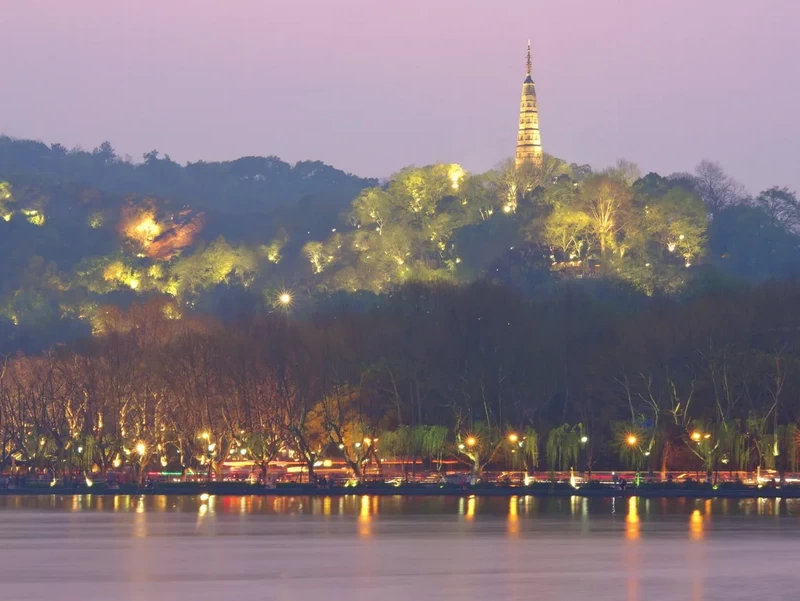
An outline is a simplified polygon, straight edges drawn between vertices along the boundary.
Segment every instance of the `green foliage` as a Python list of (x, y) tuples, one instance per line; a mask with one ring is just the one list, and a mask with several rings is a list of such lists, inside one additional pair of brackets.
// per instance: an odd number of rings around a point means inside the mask
[(581, 438), (583, 435), (583, 428), (581, 424), (574, 425), (566, 424), (552, 428), (549, 432), (546, 443), (546, 458), (549, 470), (552, 475), (556, 470), (564, 471), (577, 466), (582, 445)]
[(188, 293), (194, 293), (203, 289), (208, 289), (223, 283), (228, 284), (236, 282), (246, 286), (252, 283), (258, 267), (257, 258), (251, 250), (242, 247), (234, 248), (220, 237), (207, 247), (198, 249), (192, 255), (179, 258), (172, 269), (173, 276), (177, 279), (178, 289), (181, 294)]

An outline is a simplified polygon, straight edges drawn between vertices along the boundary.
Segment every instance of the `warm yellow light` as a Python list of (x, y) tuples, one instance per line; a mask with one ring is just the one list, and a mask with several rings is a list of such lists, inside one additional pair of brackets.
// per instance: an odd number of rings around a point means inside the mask
[(139, 442), (136, 446), (136, 450), (139, 455), (142, 456), (145, 454), (146, 450), (146, 446), (143, 442)]
[(511, 434), (509, 434), (508, 439), (511, 443), (515, 443), (518, 442), (519, 438), (517, 434), (513, 433)]
[(696, 432), (692, 432), (691, 437), (692, 440), (694, 441), (698, 441), (701, 439), (701, 435), (700, 432), (694, 431)]
[(503, 206), (503, 211), (504, 213), (508, 213), (512, 212), (513, 208), (510, 204), (507, 204)]
[(452, 164), (449, 170), (448, 176), (451, 182), (451, 186), (454, 191), (459, 190), (460, 180), (464, 177), (465, 173), (462, 167), (458, 165)]
[(466, 445), (471, 447), (476, 445), (477, 441), (475, 437), (474, 437), (471, 436), (466, 439)]
[(210, 434), (207, 432), (203, 432), (200, 436), (202, 439), (207, 440), (210, 438)]
[(628, 444), (632, 446), (636, 444), (638, 440), (636, 436), (632, 434), (628, 435), (626, 440)]
[(291, 304), (292, 300), (292, 296), (287, 292), (283, 292), (279, 297), (279, 301), (282, 305), (286, 306)]
[(363, 440), (364, 444), (367, 446), (369, 446), (372, 442), (372, 440), (370, 438), (366, 437)]

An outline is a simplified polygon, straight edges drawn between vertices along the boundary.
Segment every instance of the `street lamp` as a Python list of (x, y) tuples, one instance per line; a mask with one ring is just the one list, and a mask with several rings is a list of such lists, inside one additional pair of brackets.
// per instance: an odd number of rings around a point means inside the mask
[(467, 446), (472, 447), (476, 445), (477, 441), (475, 437), (470, 436), (465, 441)]
[(139, 455), (142, 456), (145, 454), (146, 450), (146, 446), (143, 442), (139, 442), (136, 446), (136, 450)]
[(699, 442), (702, 436), (700, 432), (696, 431), (695, 431), (691, 433), (691, 439), (696, 442)]
[(518, 442), (519, 438), (518, 434), (512, 433), (510, 435), (509, 433), (508, 439), (511, 443), (515, 443)]
[(636, 445), (638, 440), (636, 436), (632, 434), (630, 434), (629, 436), (628, 434), (626, 441), (628, 445), (632, 446)]

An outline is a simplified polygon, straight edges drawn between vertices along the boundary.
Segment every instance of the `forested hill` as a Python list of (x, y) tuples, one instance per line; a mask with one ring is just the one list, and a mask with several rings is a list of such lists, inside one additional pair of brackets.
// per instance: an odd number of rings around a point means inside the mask
[(364, 187), (375, 185), (375, 181), (357, 177), (317, 161), (301, 161), (293, 166), (275, 157), (243, 157), (232, 161), (179, 164), (155, 150), (144, 155), (140, 163), (118, 156), (109, 142), (105, 142), (90, 152), (78, 149), (68, 150), (60, 144), (48, 145), (38, 141), (18, 140), (3, 136), (0, 140), (0, 179), (16, 179), (32, 185), (79, 184), (93, 187), (101, 192), (122, 197), (131, 194), (160, 197), (177, 205), (187, 203), (199, 209), (239, 214), (268, 212), (289, 205), (296, 205), (305, 199), (320, 197), (334, 203), (347, 205)]
[(715, 164), (704, 160), (692, 174), (643, 174), (628, 160), (601, 171), (548, 156), (539, 164), (516, 169), (511, 161), (483, 174), (468, 173), (455, 163), (403, 169), (384, 184), (350, 175), (318, 162), (288, 164), (275, 157), (247, 157), (227, 162), (178, 164), (165, 155), (147, 152), (139, 163), (119, 156), (107, 142), (90, 152), (0, 136), (0, 352), (39, 350), (74, 338), (109, 331), (109, 313), (154, 300), (173, 318), (208, 312), (224, 319), (280, 311), (299, 317), (347, 304), (364, 310), (411, 283), (461, 285), (478, 280), (518, 289), (528, 296), (548, 295), (570, 282), (596, 295), (618, 290), (617, 302), (665, 297), (679, 299), (706, 291), (773, 279), (791, 278), (800, 273), (800, 205), (794, 192), (779, 186), (751, 194)]

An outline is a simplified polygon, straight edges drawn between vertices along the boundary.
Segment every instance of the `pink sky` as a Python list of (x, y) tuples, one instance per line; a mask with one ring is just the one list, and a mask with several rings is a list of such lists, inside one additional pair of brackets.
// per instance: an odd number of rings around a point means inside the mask
[(287, 160), (318, 159), (360, 175), (384, 177), (411, 163), (458, 162), (471, 170), (485, 170), (513, 154), (526, 41), (532, 39), (544, 150), (568, 160), (603, 167), (624, 156), (662, 174), (691, 169), (703, 158), (713, 158), (754, 191), (776, 184), (800, 189), (800, 0), (203, 0), (71, 1), (3, 0), (0, 16), (3, 45), (0, 60), (0, 132), (90, 149), (108, 138), (118, 151), (137, 158), (154, 147), (180, 161), (274, 154)]

